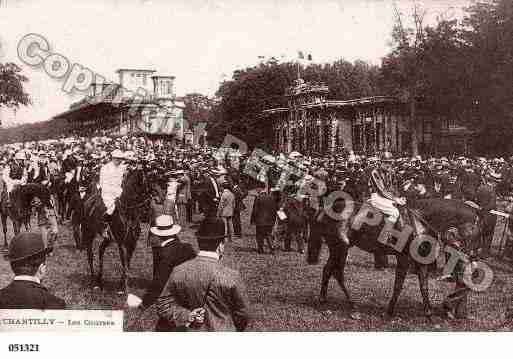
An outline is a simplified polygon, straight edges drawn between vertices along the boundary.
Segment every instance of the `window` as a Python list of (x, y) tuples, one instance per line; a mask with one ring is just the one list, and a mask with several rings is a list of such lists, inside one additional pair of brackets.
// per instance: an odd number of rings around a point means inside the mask
[(143, 85), (146, 86), (147, 84), (147, 76), (145, 73), (143, 76)]

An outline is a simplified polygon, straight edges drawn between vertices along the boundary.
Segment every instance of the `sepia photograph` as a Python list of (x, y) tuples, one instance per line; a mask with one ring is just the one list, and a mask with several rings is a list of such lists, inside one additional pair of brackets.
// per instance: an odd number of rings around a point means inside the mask
[[(130, 332), (339, 332), (421, 332), (427, 335), (437, 332), (510, 332), (513, 328), (513, 234), (508, 222), (513, 215), (513, 2), (509, 0), (57, 0), (0, 0), (0, 333), (90, 333), (104, 336)], [(40, 351), (41, 342), (11, 341), (3, 348), (7, 353)]]

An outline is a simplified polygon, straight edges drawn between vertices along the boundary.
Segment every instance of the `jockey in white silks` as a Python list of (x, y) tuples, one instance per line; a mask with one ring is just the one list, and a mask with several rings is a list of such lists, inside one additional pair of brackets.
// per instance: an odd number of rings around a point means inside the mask
[(126, 171), (126, 165), (122, 163), (124, 156), (123, 152), (117, 149), (112, 152), (112, 161), (102, 166), (100, 171), (99, 186), (101, 189), (101, 196), (106, 208), (106, 214), (110, 216), (114, 213), (116, 201), (117, 198), (121, 196), (123, 179)]
[(372, 206), (379, 210), (386, 216), (385, 220), (389, 222), (393, 225), (395, 225), (400, 217), (400, 213), (398, 209), (395, 205), (397, 204), (404, 205), (406, 201), (402, 198), (398, 198), (392, 193), (391, 188), (393, 185), (391, 176), (392, 174), (389, 167), (393, 160), (392, 154), (390, 152), (386, 152), (381, 160), (382, 168), (376, 168), (371, 171), (370, 180), (370, 187), (371, 195), (369, 202)]
[(2, 178), (6, 185), (6, 189), (8, 194), (10, 194), (16, 186), (22, 185), (26, 184), (28, 174), (25, 165), (26, 156), (24, 152), (16, 152), (14, 160), (10, 164), (6, 165), (2, 173)]

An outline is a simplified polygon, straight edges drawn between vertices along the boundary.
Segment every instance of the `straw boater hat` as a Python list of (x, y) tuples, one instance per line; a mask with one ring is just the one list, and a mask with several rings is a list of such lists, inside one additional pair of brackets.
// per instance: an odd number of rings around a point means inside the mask
[(156, 218), (155, 222), (155, 226), (150, 228), (151, 233), (157, 236), (165, 237), (172, 236), (178, 234), (181, 230), (181, 226), (174, 223), (173, 217), (169, 215), (161, 215)]

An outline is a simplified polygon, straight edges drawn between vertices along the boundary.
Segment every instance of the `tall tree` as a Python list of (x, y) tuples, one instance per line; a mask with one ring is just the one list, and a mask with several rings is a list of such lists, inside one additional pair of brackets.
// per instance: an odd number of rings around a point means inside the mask
[(198, 93), (191, 93), (185, 95), (182, 99), (185, 105), (185, 108), (183, 112), (184, 119), (188, 121), (189, 126), (194, 127), (197, 123), (204, 122), (210, 122), (212, 118), (212, 113), (214, 104), (214, 100), (202, 94)]
[(513, 150), (511, 143), (513, 138), (513, 4), (510, 0), (493, 0), (486, 3), (476, 3), (468, 9), (468, 14), (463, 23), (464, 27), (463, 38), (468, 45), (470, 50), (468, 55), (471, 59), (472, 71), (470, 79), (473, 91), (472, 96), (481, 120), (483, 136), (480, 136), (480, 151), (498, 154)]
[(21, 68), (13, 63), (6, 63), (4, 64), (0, 63), (0, 108), (4, 107), (16, 110), (22, 105), (26, 106), (31, 103), (30, 97), (25, 91), (23, 84), (29, 80), (25, 76), (21, 74)]
[(425, 39), (425, 34), (424, 19), (426, 12), (421, 6), (415, 3), (413, 7), (413, 12), (411, 16), (413, 27), (408, 27), (405, 23), (405, 19), (396, 6), (394, 6), (394, 15), (395, 21), (392, 33), (392, 41), (393, 49), (391, 53), (383, 59), (382, 69), (384, 78), (391, 93), (397, 96), (402, 100), (408, 103), (409, 107), (411, 140), (411, 150), (413, 155), (418, 155), (419, 151), (418, 147), (417, 128), (417, 101), (425, 85), (425, 75), (423, 65), (421, 60), (423, 47)]

